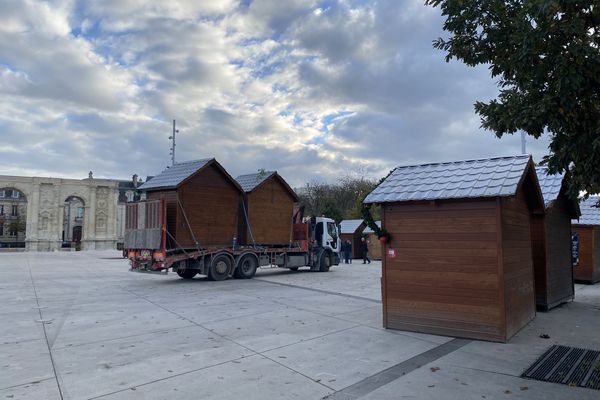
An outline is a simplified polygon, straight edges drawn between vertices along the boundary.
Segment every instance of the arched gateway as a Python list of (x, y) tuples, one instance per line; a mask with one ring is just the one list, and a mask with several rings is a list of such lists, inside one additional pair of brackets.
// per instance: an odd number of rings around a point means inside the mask
[[(22, 199), (17, 208), (25, 228), (22, 242), (28, 251), (51, 251), (74, 245), (83, 250), (100, 250), (116, 248), (117, 236), (117, 222), (118, 181), (114, 180), (89, 178), (84, 180), (52, 178), (7, 176), (0, 176), (0, 194), (10, 193), (12, 202), (13, 193), (19, 193)], [(13, 212), (12, 204), (9, 213)]]

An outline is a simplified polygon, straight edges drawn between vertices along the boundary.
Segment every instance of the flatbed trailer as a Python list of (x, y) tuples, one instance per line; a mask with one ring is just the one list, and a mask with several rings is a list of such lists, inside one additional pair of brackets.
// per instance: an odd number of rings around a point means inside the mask
[(202, 247), (196, 240), (196, 247), (180, 247), (171, 233), (170, 235), (165, 198), (159, 200), (143, 201), (127, 204), (125, 243), (127, 255), (130, 261), (131, 271), (151, 273), (167, 273), (170, 268), (184, 279), (191, 279), (197, 274), (208, 276), (211, 280), (223, 280), (233, 276), (242, 279), (249, 279), (253, 277), (258, 267), (271, 266), (296, 270), (302, 267), (308, 267), (313, 271), (327, 272), (332, 265), (339, 265), (340, 234), (334, 221), (325, 217), (313, 218), (305, 222), (293, 223), (289, 246), (273, 246), (256, 244), (240, 246), (236, 244), (236, 237), (232, 238), (231, 246)]

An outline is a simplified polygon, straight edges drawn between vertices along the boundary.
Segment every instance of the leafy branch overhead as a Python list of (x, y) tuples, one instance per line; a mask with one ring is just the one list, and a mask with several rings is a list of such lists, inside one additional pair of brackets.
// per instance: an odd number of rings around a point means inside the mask
[(455, 58), (470, 66), (488, 65), (492, 76), (497, 78), (500, 91), (497, 99), (487, 102), (479, 101), (475, 103), (475, 110), (481, 116), (482, 127), (493, 131), (498, 138), (521, 130), (538, 139), (545, 131), (550, 135), (549, 155), (542, 161), (549, 166), (550, 173), (569, 172), (571, 176), (569, 193), (576, 198), (581, 190), (591, 194), (600, 192), (600, 5), (597, 0), (540, 0), (518, 1), (482, 0), (426, 0), (425, 4), (440, 8), (445, 20), (444, 29), (452, 35), (448, 39), (440, 38), (434, 41), (434, 47), (446, 51), (446, 62)]

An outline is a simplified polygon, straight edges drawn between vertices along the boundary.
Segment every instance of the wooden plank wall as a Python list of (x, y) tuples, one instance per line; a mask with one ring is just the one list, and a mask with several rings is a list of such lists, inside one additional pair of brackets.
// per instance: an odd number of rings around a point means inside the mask
[(600, 281), (600, 226), (595, 226), (593, 229), (593, 241), (594, 245), (593, 258), (594, 272), (593, 276), (594, 282)]
[(382, 278), (384, 307), (384, 325), (388, 328), (408, 330), (436, 334), (497, 341), (505, 341), (503, 291), (499, 274), (499, 236), (498, 203), (495, 199), (481, 200), (432, 202), (409, 204), (393, 204), (382, 207), (383, 225), (392, 235), (392, 241), (386, 248), (395, 250), (396, 258), (384, 257)]
[(545, 217), (546, 223), (545, 239), (546, 243), (547, 297), (545, 305), (550, 308), (569, 300), (573, 298), (574, 292), (573, 271), (571, 253), (571, 218), (568, 209), (568, 202), (562, 195), (547, 209)]
[(544, 215), (536, 215), (531, 217), (531, 231), (532, 253), (534, 268), (534, 276), (536, 299), (536, 303), (538, 306), (543, 308), (547, 306), (548, 302), (548, 289), (546, 265), (547, 260), (546, 256), (547, 252), (546, 245), (546, 231)]
[[(230, 180), (214, 165), (209, 165), (188, 180), (181, 184), (177, 191), (194, 234), (201, 247), (231, 246), (234, 235), (237, 235), (239, 206), (241, 199), (241, 194)], [(181, 207), (177, 206), (177, 218), (176, 237), (179, 244), (184, 247), (191, 248), (195, 247), (193, 239), (182, 212)]]
[[(268, 245), (288, 245), (291, 239), (292, 227), (292, 219), (294, 203), (294, 199), (286, 189), (285, 186), (275, 177), (273, 176), (247, 195), (248, 203), (248, 216), (251, 226), (252, 233), (257, 244)], [(251, 240), (249, 233), (246, 237), (250, 244)]]
[(579, 265), (574, 268), (574, 276), (576, 281), (588, 283), (594, 283), (600, 280), (600, 250), (597, 249), (600, 247), (600, 237), (598, 234), (598, 227), (588, 226), (573, 225), (573, 232), (579, 233)]
[(506, 307), (506, 341), (535, 317), (535, 295), (530, 222), (530, 212), (523, 193), (520, 189), (516, 196), (501, 198), (502, 239), (503, 277), (504, 295)]

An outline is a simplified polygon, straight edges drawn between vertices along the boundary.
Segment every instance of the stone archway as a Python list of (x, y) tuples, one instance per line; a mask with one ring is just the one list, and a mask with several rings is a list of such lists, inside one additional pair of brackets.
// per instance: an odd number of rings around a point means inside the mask
[(84, 226), (86, 217), (85, 214), (85, 202), (81, 197), (74, 195), (70, 195), (64, 200), (63, 215), (62, 243), (61, 248), (73, 248), (76, 250), (81, 250), (81, 243), (83, 239)]

